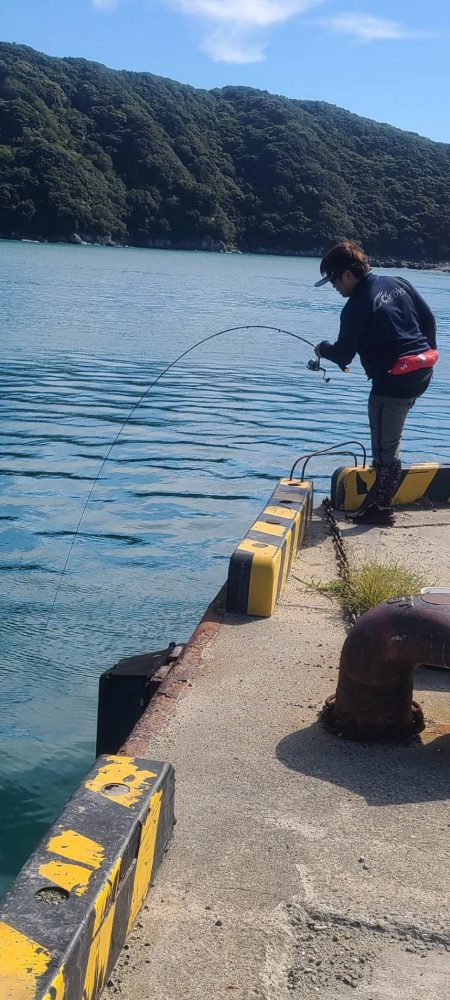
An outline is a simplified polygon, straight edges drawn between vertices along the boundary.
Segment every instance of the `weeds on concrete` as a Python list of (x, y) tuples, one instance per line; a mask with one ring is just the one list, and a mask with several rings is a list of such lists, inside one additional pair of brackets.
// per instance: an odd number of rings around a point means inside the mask
[(426, 579), (396, 562), (388, 563), (380, 563), (376, 561), (370, 561), (363, 564), (361, 568), (350, 572), (348, 581), (339, 578), (319, 588), (325, 592), (335, 593), (338, 597), (344, 610), (353, 612), (359, 616), (363, 614), (372, 607), (392, 597), (410, 596), (419, 592), (421, 588), (427, 585)]

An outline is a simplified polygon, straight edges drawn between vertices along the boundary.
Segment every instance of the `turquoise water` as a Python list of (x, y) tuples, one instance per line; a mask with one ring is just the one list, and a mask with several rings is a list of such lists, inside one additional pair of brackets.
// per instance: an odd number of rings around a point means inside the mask
[[(185, 641), (226, 577), (229, 554), (262, 507), (279, 477), (288, 473), (296, 456), (353, 436), (369, 444), (365, 415), (368, 385), (357, 363), (347, 377), (330, 366), (330, 384), (305, 369), (312, 349), (278, 333), (245, 331), (217, 339), (199, 348), (168, 373), (141, 405), (119, 438), (86, 511), (51, 618), (49, 614), (75, 528), (101, 462), (129, 411), (161, 369), (198, 340), (231, 325), (267, 324), (296, 332), (314, 342), (336, 334), (342, 301), (331, 288), (313, 289), (319, 262), (302, 259), (5, 243), (0, 243), (2, 319), (0, 517), (0, 787), (1, 791), (0, 890), (8, 884), (92, 762), (95, 749), (96, 707), (98, 675), (121, 657)], [(412, 411), (404, 438), (403, 461), (433, 459), (450, 462), (449, 358), (450, 275), (432, 272), (406, 272), (433, 306), (438, 319), (442, 357), (431, 389)], [(329, 492), (329, 474), (342, 460), (325, 459), (310, 466), (318, 497)]]

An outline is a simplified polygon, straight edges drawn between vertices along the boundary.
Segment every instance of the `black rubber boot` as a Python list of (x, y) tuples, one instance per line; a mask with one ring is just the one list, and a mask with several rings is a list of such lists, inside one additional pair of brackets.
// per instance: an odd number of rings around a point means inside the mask
[(388, 465), (378, 466), (377, 471), (375, 490), (377, 506), (383, 508), (391, 506), (393, 498), (398, 488), (401, 478), (401, 464), (400, 460), (396, 460)]
[(355, 515), (349, 515), (347, 519), (356, 524), (367, 525), (393, 525), (395, 521), (395, 516), (392, 504), (392, 500), (398, 488), (401, 478), (401, 460), (397, 460), (385, 466), (374, 463), (374, 467), (376, 471), (375, 494), (375, 503), (362, 507)]
[(347, 515), (347, 519), (352, 521), (354, 524), (380, 526), (392, 526), (395, 522), (395, 515), (392, 506), (381, 507), (376, 504), (372, 504), (352, 515)]

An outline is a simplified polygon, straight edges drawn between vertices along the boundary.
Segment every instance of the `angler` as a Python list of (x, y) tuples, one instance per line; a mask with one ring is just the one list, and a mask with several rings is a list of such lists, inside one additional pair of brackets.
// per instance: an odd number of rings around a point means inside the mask
[(316, 284), (316, 288), (329, 281), (342, 297), (348, 300), (341, 313), (339, 337), (333, 345), (324, 340), (315, 346), (316, 359), (325, 358), (335, 363), (345, 370), (358, 352), (363, 367), (372, 384), (368, 405), (368, 411), (372, 445), (373, 465), (376, 470), (375, 503), (364, 506), (350, 519), (359, 524), (393, 525), (394, 521), (393, 499), (401, 479), (400, 441), (408, 412), (430, 384), (433, 367), (438, 359), (436, 347), (436, 323), (429, 306), (409, 282), (403, 278), (376, 275), (371, 272), (369, 261), (363, 250), (350, 240), (333, 246), (321, 261), (320, 270), (323, 277)]

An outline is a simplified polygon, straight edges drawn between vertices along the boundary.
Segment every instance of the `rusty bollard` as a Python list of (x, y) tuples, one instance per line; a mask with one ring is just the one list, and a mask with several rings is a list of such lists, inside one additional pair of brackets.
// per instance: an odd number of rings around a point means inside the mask
[(390, 599), (371, 609), (359, 619), (345, 640), (341, 653), (337, 693), (327, 699), (322, 714), (323, 723), (328, 730), (354, 740), (392, 740), (401, 742), (424, 729), (424, 720), (421, 708), (412, 698), (415, 668), (422, 664), (450, 668), (450, 591), (426, 587), (419, 596)]

